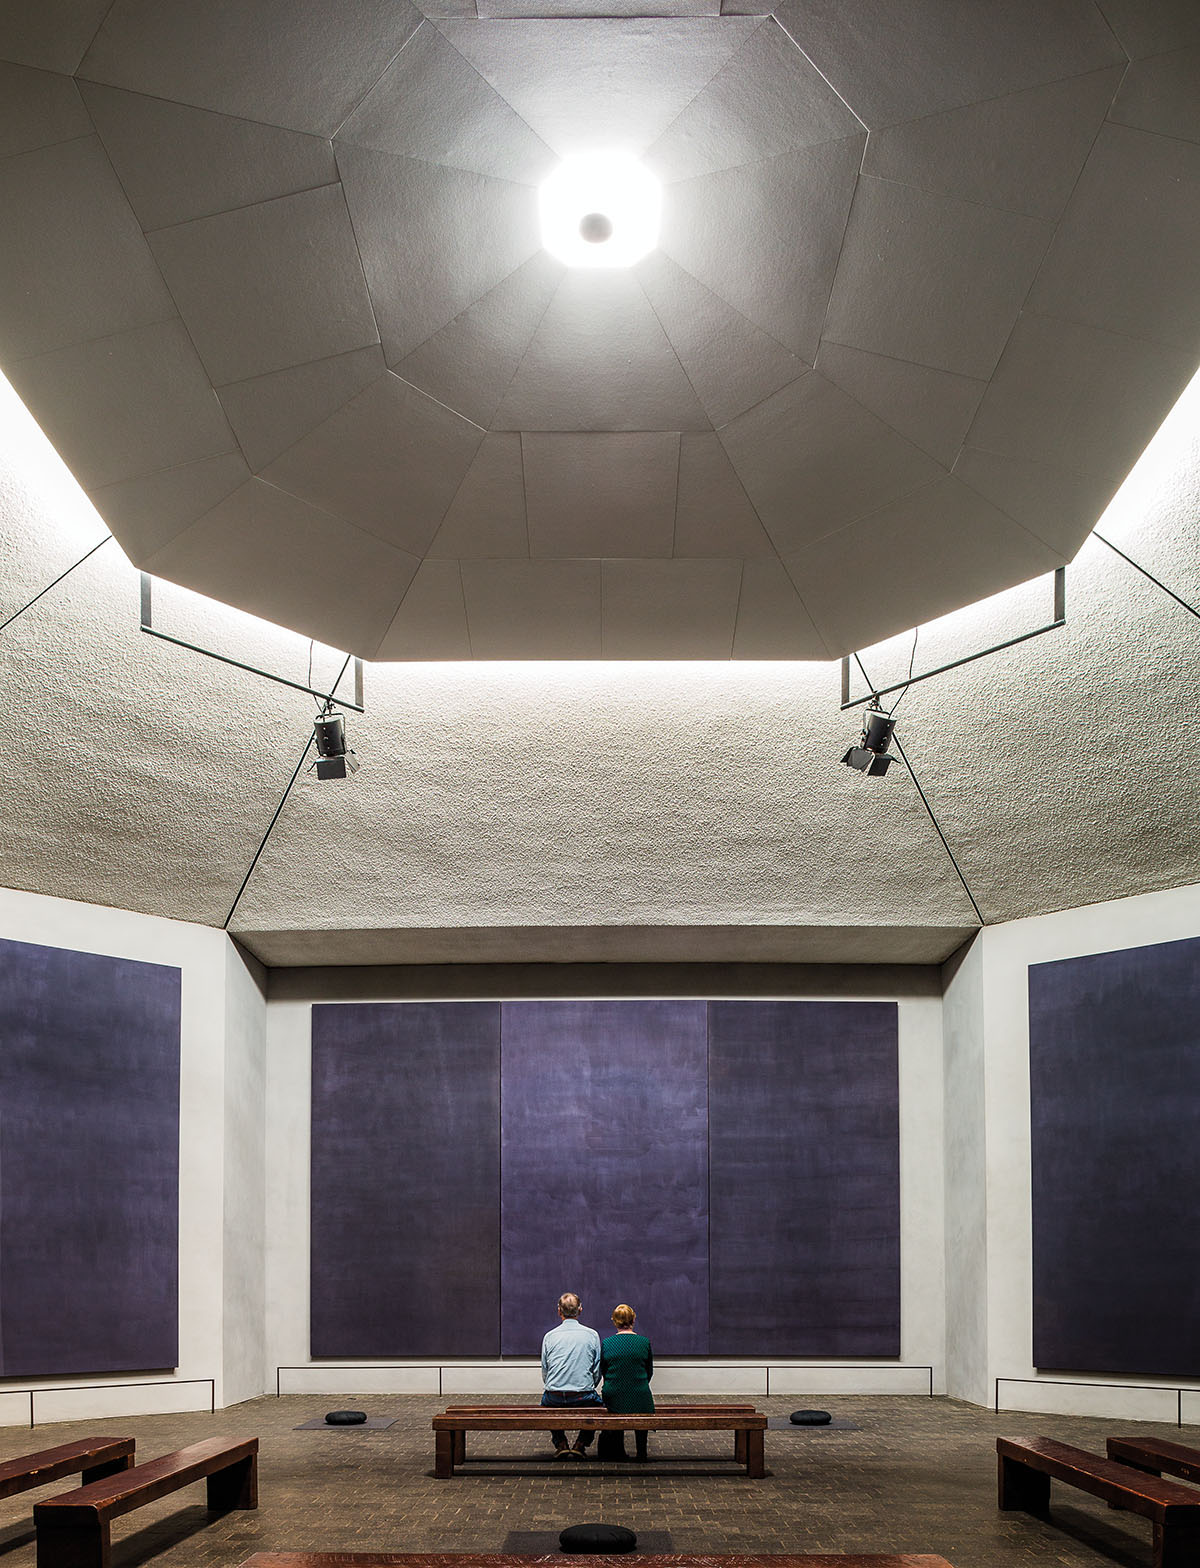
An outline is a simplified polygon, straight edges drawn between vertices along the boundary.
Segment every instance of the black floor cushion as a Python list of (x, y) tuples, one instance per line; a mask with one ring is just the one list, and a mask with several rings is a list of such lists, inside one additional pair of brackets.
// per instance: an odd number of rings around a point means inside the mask
[(634, 1551), (638, 1542), (636, 1532), (623, 1527), (602, 1523), (590, 1523), (568, 1527), (559, 1534), (560, 1548), (567, 1553), (621, 1553)]
[(366, 1413), (361, 1411), (347, 1410), (339, 1410), (326, 1413), (325, 1420), (327, 1424), (338, 1425), (355, 1425), (364, 1423), (367, 1419)]
[(791, 1424), (802, 1425), (826, 1425), (832, 1420), (830, 1412), (819, 1410), (802, 1410), (793, 1411), (790, 1417)]

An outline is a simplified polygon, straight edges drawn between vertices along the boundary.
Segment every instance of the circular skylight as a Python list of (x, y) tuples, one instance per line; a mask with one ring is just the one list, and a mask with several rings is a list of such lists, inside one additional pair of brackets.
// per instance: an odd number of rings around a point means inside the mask
[(623, 154), (594, 154), (567, 159), (541, 186), (539, 194), (542, 239), (545, 249), (567, 266), (581, 268), (626, 268), (653, 249), (657, 242), (661, 200), (659, 182), (631, 156)]

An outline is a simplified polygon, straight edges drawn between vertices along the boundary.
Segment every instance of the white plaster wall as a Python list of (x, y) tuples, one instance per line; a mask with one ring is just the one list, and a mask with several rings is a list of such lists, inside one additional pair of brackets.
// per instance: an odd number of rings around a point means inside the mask
[[(1029, 1080), (1028, 970), (1031, 964), (1200, 936), (1200, 887), (1190, 886), (1031, 918), (988, 929), (982, 933), (986, 1116), (987, 1264), (987, 1401), (997, 1378), (1001, 1408), (1050, 1410), (1146, 1419), (1175, 1419), (1178, 1397), (1163, 1390), (1200, 1387), (1196, 1380), (1088, 1375), (1073, 1384), (1054, 1372), (1041, 1378), (1032, 1364), (1032, 1236)], [(1146, 1387), (1158, 1391), (1144, 1396), (1131, 1391)]]
[[(151, 1400), (155, 1409), (207, 1408), (212, 1396), (205, 1380), (214, 1379), (217, 1405), (222, 1404), (223, 1148), (226, 952), (229, 942), (223, 932), (191, 924), (0, 888), (0, 938), (177, 967), (181, 970), (179, 1294), (179, 1366), (172, 1372), (155, 1372), (152, 1379), (180, 1385), (141, 1394), (96, 1391), (85, 1401), (88, 1415), (129, 1413), (140, 1401)], [(40, 1385), (38, 1419), (65, 1419), (78, 1405)], [(94, 1379), (66, 1377), (53, 1382), (75, 1390), (98, 1384), (133, 1384), (150, 1380), (106, 1375)], [(0, 1424), (25, 1424), (29, 1419), (28, 1398), (23, 1405), (15, 1399), (0, 1400)], [(13, 1390), (31, 1385), (10, 1379), (0, 1389)]]
[(266, 1167), (265, 1140), (266, 1104), (266, 1020), (265, 975), (255, 960), (246, 958), (231, 942), (226, 945), (224, 1137), (223, 1403), (233, 1403), (266, 1392), (268, 1385), (265, 1334)]
[[(398, 1369), (405, 1370), (404, 1386), (456, 1394), (493, 1392), (527, 1394), (541, 1389), (537, 1366), (514, 1361), (406, 1362), (370, 1367), (361, 1362), (345, 1362), (313, 1372), (308, 1347), (309, 1239), (309, 1151), (311, 1092), (311, 1004), (273, 1001), (267, 1007), (267, 1160), (270, 1177), (267, 1201), (267, 1350), (272, 1375), (278, 1370), (280, 1388), (339, 1393), (393, 1390)], [(897, 1364), (827, 1363), (806, 1373), (804, 1363), (769, 1361), (771, 1387), (787, 1392), (883, 1391), (927, 1391), (932, 1366), (935, 1391), (944, 1389), (944, 1284), (942, 1134), (942, 1035), (940, 998), (909, 997), (898, 1001), (901, 1159), (902, 1353)], [(768, 1361), (714, 1359), (663, 1364), (662, 1392), (761, 1395), (767, 1387)]]
[(946, 1390), (951, 1396), (982, 1404), (988, 1401), (987, 1364), (987, 1229), (985, 1064), (983, 1017), (983, 937), (978, 935), (956, 965), (947, 965), (943, 1009), (945, 1124), (944, 1150), (946, 1307)]

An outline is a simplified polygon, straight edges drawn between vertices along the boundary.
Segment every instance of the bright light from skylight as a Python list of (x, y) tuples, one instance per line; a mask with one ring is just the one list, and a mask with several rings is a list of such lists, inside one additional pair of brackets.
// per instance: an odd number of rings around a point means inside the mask
[(630, 266), (655, 247), (658, 236), (661, 200), (659, 182), (629, 154), (592, 154), (568, 159), (544, 182), (539, 193), (542, 242), (548, 252), (568, 266), (576, 268), (617, 268)]

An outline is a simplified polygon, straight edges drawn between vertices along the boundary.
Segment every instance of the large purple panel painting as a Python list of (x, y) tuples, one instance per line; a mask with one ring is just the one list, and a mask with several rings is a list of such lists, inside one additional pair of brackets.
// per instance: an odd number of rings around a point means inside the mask
[(900, 1355), (899, 1186), (897, 1012), (895, 1003), (710, 1002), (710, 1348), (713, 1354), (888, 1357)]
[(609, 1313), (618, 1302), (630, 1303), (659, 1354), (705, 1354), (708, 1348), (707, 1313), (708, 1180), (705, 1003), (686, 1001), (571, 1001), (503, 1003), (502, 1210), (502, 1351), (506, 1354), (537, 1354), (544, 1331), (556, 1325), (555, 1302), (563, 1290), (576, 1290), (584, 1300), (583, 1320), (602, 1334), (612, 1332)]
[(180, 972), (175, 968), (7, 941), (0, 943), (0, 1375), (7, 1377), (123, 1372), (173, 1368), (178, 1360), (178, 1211)]
[(499, 1006), (498, 1002), (323, 1005), (312, 1008), (311, 1227), (311, 1354), (316, 1357), (494, 1355), (499, 1351)]
[(1033, 1227), (1034, 1363), (1045, 1369), (1200, 1378), (1200, 1230), (1195, 1221), (1200, 1177), (1200, 940), (1193, 939), (1031, 966), (1029, 976)]

